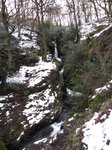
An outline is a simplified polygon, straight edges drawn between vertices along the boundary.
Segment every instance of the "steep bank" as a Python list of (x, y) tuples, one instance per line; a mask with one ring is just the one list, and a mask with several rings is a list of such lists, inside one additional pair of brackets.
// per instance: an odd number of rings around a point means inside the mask
[[(59, 135), (58, 136), (57, 140), (52, 143), (50, 147), (54, 150), (60, 149), (65, 150), (71, 149), (69, 150), (98, 150), (102, 149), (106, 150), (110, 150), (112, 146), (111, 135), (111, 129), (112, 131), (111, 122), (112, 122), (111, 117), (112, 107), (111, 109), (112, 103), (112, 80), (111, 82), (112, 76), (111, 72), (112, 68), (111, 61), (112, 50), (111, 37), (112, 39), (111, 33), (112, 35), (112, 27), (108, 26), (99, 33), (95, 34), (93, 38), (90, 35), (90, 39), (85, 40), (84, 42), (88, 42), (89, 46), (87, 51), (86, 52), (85, 58), (89, 60), (89, 65), (93, 64), (92, 67), (94, 67), (94, 64), (97, 64), (95, 69), (97, 70), (95, 75), (94, 71), (95, 78), (92, 83), (92, 85), (93, 86), (88, 86), (88, 91), (92, 87), (92, 92), (88, 94), (87, 101), (86, 101), (88, 104), (86, 109), (82, 111), (78, 112), (77, 112), (65, 123), (64, 127), (63, 134)], [(91, 81), (88, 75), (85, 82), (89, 85), (90, 85)], [(102, 71), (99, 73), (97, 69), (98, 65)], [(73, 84), (75, 85), (70, 88), (72, 88), (78, 84)], [(80, 62), (85, 59), (80, 59)], [(75, 91), (71, 93), (74, 95)], [(67, 77), (68, 77), (70, 73), (69, 72)], [(75, 98), (72, 100), (75, 101)], [(83, 68), (78, 68), (81, 69)]]
[[(41, 130), (44, 127), (56, 121), (59, 117), (62, 111), (62, 107), (63, 107), (61, 102), (62, 98), (62, 86), (61, 79), (59, 73), (59, 71), (53, 58), (49, 53), (47, 57), (47, 62), (44, 62), (41, 57), (41, 56), (36, 57), (36, 53), (39, 53), (39, 48), (37, 45), (37, 37), (36, 33), (32, 32), (32, 37), (34, 38), (30, 39), (29, 36), (30, 30), (26, 28), (27, 29), (24, 28), (21, 32), (21, 40), (19, 44), (21, 51), (21, 58), (23, 65), (22, 64), (15, 70), (17, 70), (13, 75), (7, 76), (7, 81), (6, 79), (7, 84), (10, 88), (10, 89), (7, 94), (5, 91), (5, 95), (0, 95), (0, 124), (1, 122), (0, 131), (0, 136), (8, 148), (9, 150), (12, 149), (18, 149), (26, 143), (30, 141), (31, 137), (37, 132)], [(34, 59), (34, 63), (33, 61), (25, 62), (29, 58), (30, 58)], [(34, 56), (33, 58), (32, 56), (32, 51), (33, 51)], [(15, 31), (14, 36), (16, 36), (16, 32)], [(24, 58), (27, 58), (27, 59), (24, 60)], [(24, 65), (27, 64), (29, 65)], [(4, 127), (5, 124), (5, 129)]]

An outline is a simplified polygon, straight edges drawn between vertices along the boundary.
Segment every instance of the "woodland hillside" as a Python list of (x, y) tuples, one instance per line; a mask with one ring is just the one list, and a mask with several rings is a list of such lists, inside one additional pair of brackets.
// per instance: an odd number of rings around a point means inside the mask
[(0, 150), (112, 150), (112, 91), (112, 0), (64, 0), (60, 1), (56, 0), (1, 0), (0, 3)]

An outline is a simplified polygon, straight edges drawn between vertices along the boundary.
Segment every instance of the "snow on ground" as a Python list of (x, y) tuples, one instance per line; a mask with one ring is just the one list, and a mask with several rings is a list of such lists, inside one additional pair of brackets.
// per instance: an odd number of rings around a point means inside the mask
[(48, 76), (52, 69), (53, 71), (56, 67), (55, 63), (51, 61), (52, 62), (46, 62), (42, 61), (41, 57), (38, 63), (37, 62), (35, 66), (21, 66), (18, 72), (19, 73), (17, 73), (12, 77), (7, 77), (7, 78), (6, 82), (9, 83), (16, 83), (23, 84), (28, 83), (28, 87), (33, 87), (40, 82), (47, 76)]
[(6, 100), (10, 98), (13, 98), (13, 94), (9, 94), (5, 96), (0, 96), (0, 101), (2, 101)]
[(107, 119), (106, 114), (103, 115), (101, 119), (104, 118), (105, 118), (104, 122), (96, 122), (97, 117), (98, 119), (99, 113), (95, 113), (94, 117), (89, 121), (90, 122), (85, 123), (84, 127), (85, 127), (83, 130), (84, 134), (83, 132), (84, 137), (82, 141), (86, 145), (85, 150), (87, 146), (88, 148), (86, 149), (91, 150), (112, 150), (112, 110), (111, 110), (109, 115)]
[(29, 95), (28, 101), (25, 107), (25, 111), (24, 109), (23, 114), (24, 115), (27, 117), (27, 121), (28, 120), (30, 125), (36, 124), (44, 118), (42, 117), (44, 117), (50, 113), (54, 113), (50, 111), (53, 109), (49, 109), (50, 104), (53, 104), (55, 100), (56, 96), (52, 94), (50, 94), (51, 90), (52, 89), (45, 89), (47, 90), (43, 91), (33, 94)]
[(100, 21), (102, 22), (95, 22), (83, 23), (85, 24), (81, 25), (80, 30), (81, 40), (85, 40), (89, 35), (91, 33), (95, 31), (96, 31), (96, 27), (103, 26), (101, 25), (105, 26), (109, 26), (107, 27), (101, 31), (97, 33), (94, 35), (93, 36), (93, 37), (97, 37), (98, 36), (103, 32), (112, 26), (112, 24), (109, 23), (109, 21), (102, 21), (104, 22)]
[(95, 34), (93, 37), (97, 37), (102, 33), (107, 30), (112, 26), (112, 24), (109, 25), (109, 26), (100, 32)]
[(0, 108), (3, 108), (5, 104), (1, 103), (0, 104)]
[(68, 122), (72, 122), (70, 121), (74, 120), (74, 117), (72, 117), (68, 119)]
[(5, 103), (9, 98), (13, 98), (13, 94), (12, 93), (7, 95), (1, 96), (0, 97), (0, 109), (3, 110), (5, 105)]
[[(32, 32), (31, 34), (31, 29), (30, 29), (27, 27), (23, 27), (20, 32), (20, 41), (19, 39), (20, 43), (19, 41), (19, 46), (24, 49), (27, 48), (32, 48), (32, 47), (38, 50), (40, 49), (38, 45), (37, 44), (37, 36), (36, 32)], [(13, 37), (14, 35), (17, 39), (18, 37), (18, 30), (17, 30), (13, 33)], [(30, 33), (31, 35), (32, 38), (30, 38)]]
[(43, 138), (38, 140), (33, 143), (36, 144), (36, 145), (40, 143), (46, 143), (47, 142), (51, 144), (51, 143), (57, 139), (57, 134), (59, 134), (63, 133), (63, 130), (61, 128), (64, 122), (65, 121), (60, 121), (62, 122), (56, 122), (50, 125), (52, 126), (49, 126), (53, 128), (53, 130), (50, 135), (50, 137)]
[(96, 96), (105, 91), (107, 91), (111, 88), (112, 80), (108, 82), (109, 83), (105, 85), (96, 89), (95, 90), (95, 96), (94, 94), (91, 98), (93, 99), (97, 97)]

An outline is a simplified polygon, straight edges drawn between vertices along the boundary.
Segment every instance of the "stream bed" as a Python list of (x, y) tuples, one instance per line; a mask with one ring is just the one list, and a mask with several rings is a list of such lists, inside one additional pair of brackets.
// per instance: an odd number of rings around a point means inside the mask
[[(22, 150), (42, 149), (43, 145), (48, 145), (48, 144), (53, 142), (57, 137), (57, 134), (59, 134), (63, 133), (63, 125), (65, 121), (69, 116), (69, 112), (66, 112), (68, 111), (64, 109), (56, 121), (55, 121), (41, 129), (30, 138), (30, 142), (28, 142), (22, 146), (23, 147), (19, 149)], [(54, 57), (56, 60), (57, 61), (61, 63), (62, 63), (62, 60), (58, 55), (57, 45), (56, 42), (53, 42), (54, 46)], [(61, 74), (59, 75), (63, 77), (64, 69), (62, 65), (62, 69), (61, 67), (59, 74)]]
[(63, 132), (63, 125), (65, 121), (69, 116), (69, 113), (65, 111), (66, 112), (62, 112), (62, 113), (57, 121), (45, 127), (38, 132), (36, 133), (35, 134), (32, 138), (31, 136), (30, 142), (29, 142), (26, 144), (21, 148), (19, 149), (22, 150), (42, 149), (42, 147), (46, 146), (44, 145), (48, 145), (51, 144), (55, 139), (56, 141), (57, 135), (58, 134), (64, 133)]

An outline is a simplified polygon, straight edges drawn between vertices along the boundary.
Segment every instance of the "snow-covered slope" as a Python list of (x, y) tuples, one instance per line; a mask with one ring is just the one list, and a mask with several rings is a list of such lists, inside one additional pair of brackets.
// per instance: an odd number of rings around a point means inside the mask
[(41, 56), (40, 59), (38, 63), (37, 63), (33, 66), (21, 66), (19, 70), (15, 75), (11, 77), (7, 77), (7, 78), (6, 82), (9, 83), (17, 83), (22, 84), (27, 83), (28, 87), (33, 87), (40, 82), (42, 82), (43, 79), (47, 76), (48, 76), (51, 71), (51, 70), (55, 70), (56, 69), (56, 65), (51, 59), (51, 62), (46, 62), (42, 61), (42, 60)]
[[(100, 86), (103, 82), (99, 79), (99, 82), (102, 82), (102, 83), (96, 83), (97, 89), (94, 89), (94, 95), (92, 95), (89, 98), (90, 101), (89, 101), (91, 105), (89, 105), (90, 107), (85, 110), (85, 112), (78, 113), (74, 116), (68, 120), (70, 120), (70, 122), (68, 122), (67, 126), (65, 127), (62, 135), (59, 135), (57, 141), (52, 144), (54, 150), (57, 150), (58, 149), (66, 150), (71, 148), (71, 149), (77, 149), (77, 150), (112, 150), (112, 98), (111, 95), (112, 95), (112, 79), (101, 87)], [(112, 24), (107, 21), (103, 20), (101, 22), (92, 22), (87, 24), (84, 24), (80, 27), (81, 40), (85, 40), (86, 38), (97, 37), (96, 39), (101, 40), (100, 42), (102, 42), (101, 45), (103, 45), (103, 46), (101, 46), (101, 49), (100, 49), (100, 46), (99, 47), (101, 53), (102, 59), (104, 55), (106, 55), (108, 53), (108, 55), (110, 55), (111, 58), (111, 51), (112, 51), (111, 38), (112, 37)], [(74, 94), (69, 89), (66, 90), (68, 91), (68, 94)], [(110, 78), (109, 79), (111, 79), (111, 73), (109, 74), (110, 75)], [(108, 63), (108, 60), (105, 62)], [(93, 48), (93, 51), (94, 51), (94, 48)], [(99, 84), (99, 87), (98, 87), (98, 84)], [(96, 107), (97, 109), (95, 109)], [(97, 40), (96, 40), (97, 43)], [(89, 80), (88, 81), (89, 82)]]
[(80, 32), (81, 40), (84, 40), (89, 37), (89, 38), (93, 37), (97, 37), (106, 30), (110, 28), (112, 26), (112, 22), (111, 24), (108, 20), (106, 21), (104, 20), (103, 22), (103, 20), (98, 22), (97, 21), (95, 22), (91, 22), (82, 24), (80, 27)]
[[(100, 110), (99, 111), (94, 113), (94, 116), (89, 120), (91, 121), (86, 122), (83, 127), (85, 128), (82, 130), (83, 134), (83, 138), (82, 141), (84, 144), (84, 149), (93, 150), (111, 150), (112, 148), (112, 133), (111, 135), (112, 129), (112, 125), (111, 127), (112, 121), (112, 114), (111, 101), (111, 97), (110, 99), (106, 98), (106, 102), (104, 102), (101, 106)], [(106, 94), (106, 92), (111, 93), (112, 84), (112, 80), (102, 87), (96, 89), (95, 91), (95, 95), (93, 96), (92, 97), (93, 101), (92, 99), (93, 102), (97, 96), (103, 94), (107, 95)], [(103, 100), (103, 97), (102, 98)]]
[[(36, 132), (38, 132), (41, 128), (46, 126), (47, 125), (52, 123), (60, 114), (62, 110), (62, 105), (60, 101), (62, 97), (60, 80), (59, 77), (59, 70), (58, 70), (55, 62), (50, 54), (48, 54), (47, 57), (47, 62), (43, 61), (41, 56), (38, 56), (37, 61), (36, 63), (32, 63), (28, 65), (22, 65), (13, 75), (7, 76), (7, 80), (6, 81), (8, 85), (12, 88), (13, 86), (13, 91), (12, 89), (10, 94), (4, 95), (0, 95), (0, 125), (1, 123), (0, 130), (0, 136), (7, 138), (7, 139), (9, 143), (13, 141), (14, 143), (21, 141), (21, 137), (23, 143), (24, 139), (25, 141), (28, 134), (34, 132), (36, 127)], [(29, 29), (24, 27), (21, 31), (21, 35), (19, 45), (21, 49), (21, 55), (26, 55), (27, 51), (28, 48), (29, 50), (29, 54), (32, 49), (38, 53), (39, 47), (37, 43), (37, 34), (34, 32), (32, 32), (32, 37), (30, 40), (30, 31)], [(17, 33), (16, 31), (13, 35), (17, 38)], [(5, 129), (4, 127), (5, 124)]]
[(84, 133), (83, 134), (84, 137), (82, 141), (86, 146), (84, 146), (84, 149), (93, 150), (111, 150), (112, 148), (112, 110), (108, 110), (108, 114), (104, 114), (103, 116), (100, 116), (100, 113), (95, 113), (95, 114), (91, 120), (85, 123), (84, 127), (86, 127), (83, 130)]
[[(33, 48), (34, 48), (38, 50), (39, 50), (39, 47), (37, 43), (37, 33), (33, 31), (31, 33), (31, 29), (28, 27), (23, 27), (22, 29), (21, 27), (20, 34), (19, 45), (22, 49), (26, 50), (24, 49), (30, 48), (28, 49)], [(18, 38), (18, 30), (15, 30), (15, 32), (13, 34), (14, 37)]]

